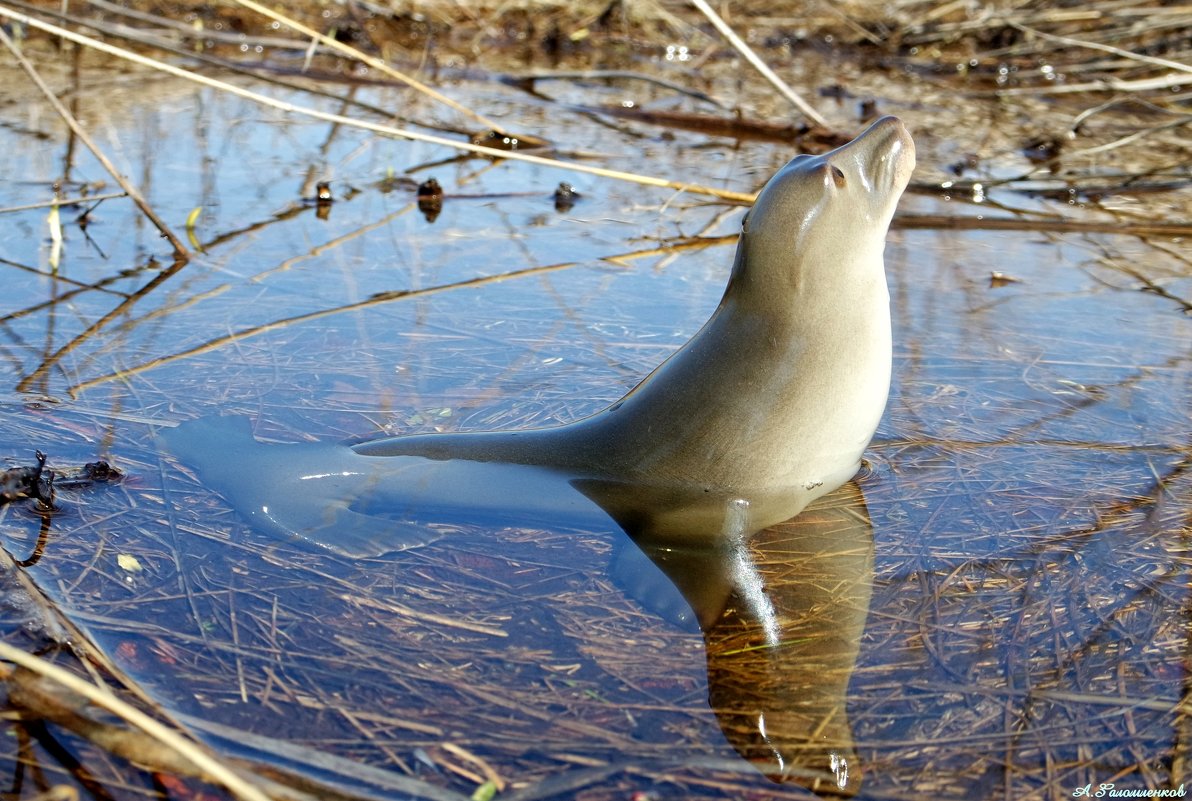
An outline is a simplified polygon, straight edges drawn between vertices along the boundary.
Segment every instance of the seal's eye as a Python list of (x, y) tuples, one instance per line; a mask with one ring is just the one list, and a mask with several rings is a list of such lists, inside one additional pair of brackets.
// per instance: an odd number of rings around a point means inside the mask
[(837, 188), (844, 188), (846, 185), (846, 178), (844, 172), (835, 166), (831, 166), (831, 172), (832, 178)]

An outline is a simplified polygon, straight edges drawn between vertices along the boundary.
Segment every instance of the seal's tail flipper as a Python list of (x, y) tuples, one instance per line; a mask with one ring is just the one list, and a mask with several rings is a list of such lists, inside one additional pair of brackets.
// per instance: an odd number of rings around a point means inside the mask
[(219, 416), (213, 415), (183, 422), (176, 427), (162, 429), (157, 436), (159, 445), (193, 468), (205, 473), (223, 461), (235, 458), (236, 452), (243, 449), (260, 446), (253, 436), (251, 423), (246, 416)]
[[(296, 517), (292, 526), (276, 518), (272, 521), (278, 528), (310, 544), (348, 558), (370, 558), (425, 545), (440, 538), (443, 534), (433, 527), (389, 518), (360, 513), (338, 503), (318, 509), (292, 507)], [(323, 517), (326, 522), (313, 526), (300, 523)]]
[(163, 447), (198, 474), (203, 483), (223, 496), (255, 529), (283, 538), (297, 539), (349, 558), (368, 558), (425, 544), (442, 535), (434, 526), (364, 513), (351, 507), (376, 487), (367, 471), (370, 461), (335, 443), (267, 444), (255, 440), (248, 418), (211, 416), (186, 422), (158, 436)]

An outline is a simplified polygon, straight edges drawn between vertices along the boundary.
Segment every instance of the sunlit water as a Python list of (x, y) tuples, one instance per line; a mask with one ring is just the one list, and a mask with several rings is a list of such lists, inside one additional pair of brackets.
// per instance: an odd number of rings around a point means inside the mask
[[(589, 770), (588, 793), (642, 788), (663, 797), (732, 797), (720, 777), (763, 798), (800, 798), (800, 789), (771, 783), (739, 760), (707, 700), (751, 675), (704, 656), (743, 622), (731, 620), (708, 638), (677, 620), (667, 602), (636, 598), (617, 581), (618, 532), (511, 527), (461, 530), (424, 549), (356, 563), (261, 536), (153, 444), (156, 427), (214, 413), (250, 415), (259, 438), (293, 442), (442, 429), (509, 427), (573, 420), (617, 398), (700, 326), (719, 298), (732, 256), (731, 242), (664, 255), (652, 251), (670, 238), (735, 233), (742, 211), (702, 199), (519, 164), (468, 160), (425, 167), (454, 153), (291, 118), (209, 91), (166, 84), (148, 101), (86, 107), (88, 124), (175, 231), (200, 206), (195, 236), (207, 252), (142, 294), (169, 263), (169, 249), (126, 200), (103, 202), (84, 231), (69, 222), (56, 280), (44, 209), (0, 216), (4, 381), (0, 454), (14, 467), (42, 448), (59, 470), (106, 457), (128, 474), (120, 485), (66, 494), (33, 577), (170, 709), (226, 728), (297, 743), (471, 793), (479, 767), (444, 745), (465, 748), (513, 784)], [(839, 652), (857, 668), (830, 670), (851, 731), (862, 797), (1060, 797), (1106, 780), (1128, 788), (1167, 787), (1187, 750), (1186, 691), (1191, 319), (1175, 304), (1112, 267), (1123, 262), (1188, 298), (1192, 283), (1171, 254), (1179, 243), (1071, 234), (894, 230), (886, 253), (895, 326), (895, 386), (861, 486), (872, 524), (872, 564), (865, 527), (846, 538), (855, 561), (822, 556), (823, 576), (794, 550), (765, 544), (756, 558), (775, 587), (848, 587), (778, 596), (794, 611), (846, 640)], [(597, 151), (610, 166), (750, 191), (793, 154), (780, 145), (723, 143), (631, 125), (618, 132), (491, 84), (453, 88), (576, 151)], [(56, 121), (34, 104), (5, 111), (3, 206), (46, 200), (64, 171), (65, 138)], [(436, 177), (451, 196), (432, 224), (418, 211), (410, 186), (382, 187), (387, 176)], [(21, 559), (34, 550), (39, 520), (15, 505), (0, 509), (6, 547)], [(324, 220), (301, 201), (325, 178), (339, 199)], [(108, 180), (89, 155), (78, 153), (68, 173), (74, 182)], [(777, 684), (809, 682), (802, 655), (777, 666)], [(583, 195), (572, 210), (557, 212), (550, 195), (565, 180)], [(907, 196), (904, 212), (953, 210), (935, 197)], [(933, 120), (888, 103), (918, 133)], [(919, 162), (930, 172), (934, 156), (921, 138)], [(991, 270), (1018, 280), (991, 288)]]

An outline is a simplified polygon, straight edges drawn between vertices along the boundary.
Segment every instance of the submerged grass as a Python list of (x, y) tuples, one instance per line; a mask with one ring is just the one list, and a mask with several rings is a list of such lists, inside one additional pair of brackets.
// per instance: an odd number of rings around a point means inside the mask
[[(182, 588), (169, 597), (128, 591), (102, 615), (63, 610), (42, 597), (43, 630), (79, 619), (123, 647), (121, 657), (173, 672), (190, 689), (174, 719), (212, 742), (255, 751), (235, 766), (273, 781), (262, 790), (272, 797), (463, 799), (465, 787), (503, 786), (502, 799), (617, 798), (641, 781), (697, 797), (785, 798), (788, 791), (754, 782), (750, 766), (716, 757), (674, 761), (675, 742), (699, 749), (708, 725), (674, 700), (703, 692), (699, 643), (650, 619), (613, 589), (576, 580), (577, 551), (597, 561), (606, 546), (554, 531), (501, 532), (513, 555), (494, 554), (480, 546), (431, 549), (401, 562), (402, 578), (362, 568), (349, 579), (325, 570), (318, 557), (268, 545), (233, 543), (206, 495), (196, 486), (193, 497), (171, 497), (170, 544), (154, 531), (140, 531), (140, 562), (155, 563)], [(1192, 735), (1188, 657), (1189, 444), (1176, 444), (1148, 492), (1072, 502), (1040, 489), (1022, 505), (1040, 518), (1009, 532), (1005, 520), (948, 505), (964, 476), (945, 475), (938, 496), (919, 485), (909, 515), (926, 530), (941, 517), (959, 521), (929, 546), (909, 536), (879, 572), (867, 642), (889, 645), (890, 660), (861, 665), (865, 760), (888, 779), (888, 797), (968, 798), (974, 786), (1007, 798), (1058, 798), (1111, 777), (1159, 790), (1186, 778)], [(925, 91), (976, 104), (996, 95), (1024, 116), (1037, 111), (1041, 130), (1001, 125), (993, 152), (1030, 151), (1036, 162), (1025, 172), (991, 178), (981, 157), (929, 165), (917, 190), (972, 200), (973, 215), (900, 217), (903, 228), (1011, 227), (1045, 233), (1105, 230), (1157, 237), (1157, 248), (1192, 231), (1189, 193), (1192, 8), (1155, 2), (1053, 3), (905, 2), (768, 3), (763, 11), (720, 4), (725, 21), (768, 63), (846, 54), (876, 72), (922, 76)], [(650, 75), (653, 55), (678, 42), (702, 54), (687, 88), (693, 95), (721, 88), (712, 77), (737, 70), (730, 49), (698, 10), (683, 2), (537, 2), (293, 3), (263, 16), (249, 3), (144, 3), (135, 8), (94, 0), (60, 16), (58, 3), (4, 3), (0, 16), (54, 22), (92, 39), (125, 40), (193, 75), (235, 67), (314, 91), (376, 79), (377, 58), (428, 78), (451, 66), (499, 64), (512, 80), (605, 66)], [(1065, 192), (1085, 203), (1146, 192), (1146, 205), (1107, 204), (1079, 220), (1031, 217), (1010, 207), (994, 218), (983, 194), (994, 184), (1014, 193)], [(207, 345), (153, 358), (73, 385), (76, 390), (116, 381), (283, 326), (346, 310), (334, 308), (239, 330)], [(298, 730), (290, 742), (251, 736), (205, 712), (252, 698), (280, 730)], [(1192, 301), (1121, 254), (1105, 253), (1105, 274), (1190, 310)], [(471, 144), (472, 124), (496, 129), (483, 111), (447, 100), (459, 118), (414, 121), (454, 136), (456, 146), (495, 157), (514, 155)], [(982, 444), (977, 430), (970, 441), (886, 444), (906, 470)], [(227, 573), (182, 573), (186, 537), (235, 553)], [(52, 720), (100, 742), (85, 704), (63, 695), (76, 714), (54, 716), (26, 692), (20, 714)], [(85, 332), (82, 342), (173, 276), (167, 269)], [(28, 32), (24, 52), (46, 74), (63, 81), (54, 53)], [(151, 623), (166, 608), (195, 627), (168, 637)], [(1090, 570), (1080, 556), (1087, 548), (1119, 552), (1106, 573)], [(533, 629), (570, 632), (583, 648), (562, 653)], [(419, 611), (392, 599), (398, 582), (428, 607), (452, 610), (449, 616)], [(388, 758), (384, 771), (344, 760), (365, 747)], [(72, 341), (20, 387), (31, 392), (75, 345)], [(477, 642), (507, 639), (517, 629), (519, 647), (477, 654)], [(661, 731), (639, 731), (635, 710), (661, 713)], [(107, 666), (141, 704), (155, 694)], [(788, 107), (737, 108), (745, 117), (780, 118)], [(80, 630), (67, 640), (87, 660), (98, 651)], [(80, 573), (122, 587), (119, 577), (95, 577), (90, 553), (79, 552)], [(487, 283), (568, 267), (551, 264), (481, 281)], [(622, 697), (612, 698), (594, 668), (619, 679)], [(493, 591), (481, 601), (460, 601), (476, 583)], [(407, 709), (394, 700), (399, 694), (437, 708)], [(315, 30), (287, 33), (277, 24), (293, 19)], [(323, 640), (292, 635), (295, 627), (315, 628)], [(356, 109), (362, 123), (380, 130), (371, 111)], [(1189, 267), (1177, 242), (1168, 262)], [(453, 288), (449, 285), (407, 292), (413, 298)], [(195, 67), (185, 52), (217, 59)], [(713, 197), (748, 199), (711, 188)], [(1080, 520), (1055, 532), (1054, 521)], [(660, 185), (695, 189), (660, 177)]]

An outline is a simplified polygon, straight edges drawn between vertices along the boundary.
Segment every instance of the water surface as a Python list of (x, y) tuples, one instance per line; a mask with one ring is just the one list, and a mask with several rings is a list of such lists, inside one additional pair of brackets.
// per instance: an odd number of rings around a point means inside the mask
[[(735, 633), (758, 634), (730, 611), (708, 635), (679, 622), (666, 602), (635, 597), (616, 580), (617, 531), (510, 526), (464, 528), (428, 547), (377, 560), (349, 561), (261, 535), (154, 443), (158, 428), (212, 413), (249, 415), (259, 439), (286, 442), (359, 438), (385, 433), (541, 425), (575, 419), (616, 399), (697, 329), (718, 301), (732, 258), (731, 241), (666, 253), (668, 241), (735, 233), (743, 210), (708, 200), (516, 163), (458, 159), (442, 147), (392, 141), (281, 114), (208, 90), (155, 79), (142, 92), (85, 98), (81, 115), (176, 230), (196, 206), (201, 255), (169, 273), (169, 249), (127, 201), (104, 201), (85, 230), (70, 222), (55, 278), (44, 209), (3, 215), (0, 237), (6, 292), (0, 315), (4, 373), (0, 451), (8, 466), (27, 464), (38, 447), (61, 469), (106, 457), (128, 474), (121, 485), (68, 494), (32, 576), (136, 679), (225, 750), (228, 728), (320, 750), (469, 794), (491, 772), (518, 788), (571, 776), (575, 786), (533, 797), (615, 798), (640, 789), (662, 798), (802, 798), (805, 790), (770, 782), (741, 759), (732, 731), (708, 704), (761, 668), (718, 659)], [(860, 798), (1054, 798), (1106, 780), (1133, 789), (1179, 785), (1187, 756), (1188, 538), (1191, 320), (1170, 296), (1140, 290), (1139, 272), (1178, 298), (1192, 295), (1181, 243), (1109, 234), (895, 228), (886, 252), (895, 324), (895, 386), (857, 497), (837, 499), (868, 522), (850, 538), (779, 532), (760, 542), (752, 558), (811, 643), (846, 640), (831, 671), (796, 650), (776, 669), (784, 686), (834, 687), (858, 765)], [(729, 141), (629, 124), (612, 128), (490, 82), (457, 82), (455, 96), (622, 168), (752, 191), (794, 153), (781, 144)], [(44, 200), (67, 172), (66, 196), (107, 178), (90, 156), (77, 150), (66, 168), (67, 140), (57, 121), (31, 102), (6, 110), (4, 207)], [(933, 109), (887, 88), (883, 110), (903, 116), (919, 141), (920, 180), (932, 183), (952, 153)], [(0, 510), (6, 548), (22, 559), (38, 539), (38, 519), (11, 505)], [(418, 211), (411, 184), (434, 176), (450, 194), (433, 223)], [(1017, 208), (1098, 220), (1097, 212), (1006, 192), (996, 199)], [(976, 213), (959, 202), (923, 192), (907, 196), (905, 213)], [(324, 220), (303, 198), (324, 178), (338, 198)], [(583, 195), (573, 209), (557, 212), (550, 195), (565, 180)], [(641, 88), (583, 88), (609, 102)], [(394, 103), (384, 89), (358, 89), (357, 98)], [(993, 270), (1016, 281), (991, 287)]]

